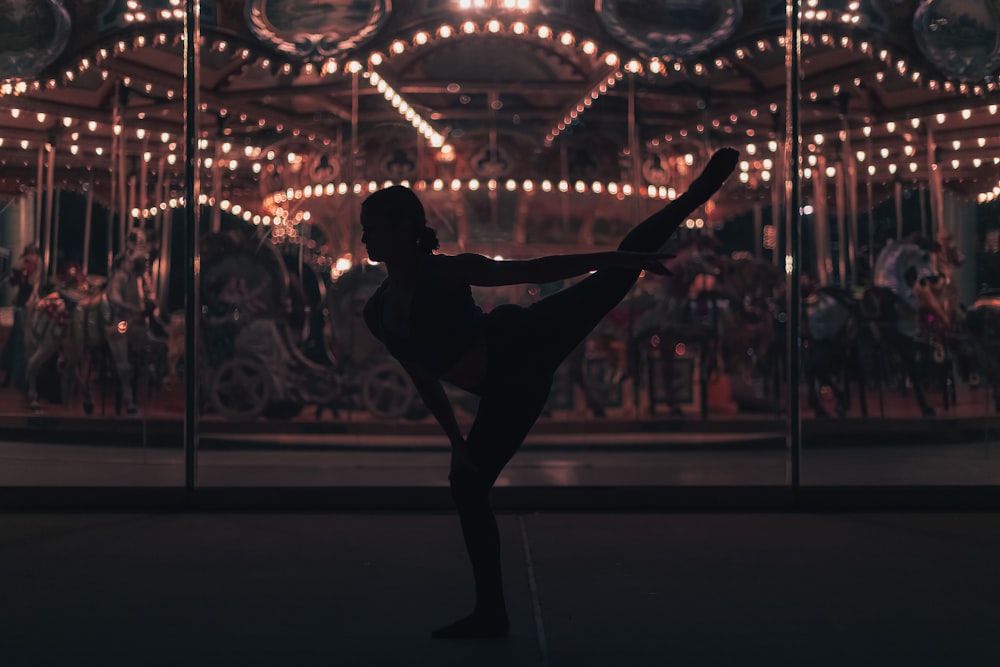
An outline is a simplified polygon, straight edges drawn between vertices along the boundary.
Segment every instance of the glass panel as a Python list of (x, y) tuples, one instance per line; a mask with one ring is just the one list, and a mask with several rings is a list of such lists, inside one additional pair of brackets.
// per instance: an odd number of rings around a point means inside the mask
[[(747, 159), (711, 203), (684, 213), (668, 249), (676, 255), (673, 280), (646, 275), (560, 366), (542, 416), (499, 484), (786, 484), (783, 253), (774, 253), (784, 204), (771, 193), (778, 171), (784, 101), (783, 11), (753, 19), (756, 28), (741, 28), (742, 2), (656, 3), (638, 23), (629, 8), (565, 2), (494, 2), (352, 3), (351, 10), (297, 14), (285, 3), (256, 0), (243, 6), (218, 5), (214, 19), (203, 21), (202, 76), (204, 150), (201, 191), (208, 197), (202, 241), (201, 434), (199, 485), (446, 485), (449, 444), (406, 374), (368, 329), (362, 308), (386, 277), (385, 265), (370, 263), (361, 237), (360, 204), (387, 184), (406, 184), (418, 195), (444, 254), (474, 253), (506, 260), (613, 249), (631, 227), (684, 193), (717, 147), (733, 144)], [(575, 278), (471, 290), (486, 312), (508, 303), (528, 307), (579, 281)], [(479, 405), (476, 395), (447, 385), (462, 430), (468, 429)], [(544, 340), (525, 340), (524, 356)]]
[(3, 12), (3, 63), (0, 68), (0, 271), (5, 281), (0, 293), (0, 337), (3, 341), (0, 429), (0, 486), (143, 486), (180, 485), (184, 478), (180, 442), (184, 387), (177, 374), (181, 296), (174, 287), (177, 275), (170, 270), (178, 246), (171, 221), (182, 184), (178, 171), (182, 137), (180, 16), (167, 2), (46, 2), (8, 3)]
[[(807, 13), (804, 54), (803, 148), (806, 162), (803, 168), (803, 362), (802, 407), (805, 429), (802, 481), (814, 485), (884, 485), (997, 484), (1000, 470), (988, 441), (988, 426), (996, 413), (997, 307), (995, 271), (996, 244), (993, 164), (1000, 148), (994, 105), (985, 94), (997, 88), (988, 74), (960, 64), (966, 49), (996, 49), (985, 33), (995, 30), (995, 17), (960, 3), (930, 0), (903, 12), (884, 13), (868, 3), (855, 3), (845, 12), (824, 1)], [(915, 45), (883, 47), (882, 35), (915, 34)]]

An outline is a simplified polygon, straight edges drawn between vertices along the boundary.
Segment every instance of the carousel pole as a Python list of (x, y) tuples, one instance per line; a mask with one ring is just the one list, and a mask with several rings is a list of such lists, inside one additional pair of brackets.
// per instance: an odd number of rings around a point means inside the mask
[(212, 207), (211, 229), (214, 234), (221, 230), (221, 210), (220, 203), (222, 199), (222, 171), (220, 167), (220, 162), (222, 158), (222, 149), (220, 139), (217, 135), (215, 142), (213, 163), (211, 171), (212, 177), (212, 197), (215, 203)]
[(52, 251), (50, 267), (50, 274), (54, 281), (57, 274), (59, 259), (58, 253), (60, 232), (61, 188), (55, 188), (55, 196), (52, 226), (52, 241), (51, 245)]
[[(153, 220), (159, 219), (160, 225), (159, 233), (160, 237), (159, 252), (156, 261), (154, 273), (155, 277), (155, 290), (160, 304), (166, 304), (166, 275), (169, 267), (170, 245), (170, 214), (159, 208)], [(157, 164), (157, 177), (154, 192), (154, 201), (164, 201), (164, 186), (165, 180), (164, 173), (166, 166), (166, 157), (161, 155)]]
[[(560, 176), (561, 180), (568, 180), (568, 151), (565, 139), (560, 138)], [(569, 226), (569, 206), (568, 191), (560, 193), (561, 217), (560, 227), (564, 230)]]
[(200, 309), (199, 299), (200, 293), (199, 202), (200, 192), (198, 142), (198, 125), (200, 78), (200, 9), (199, 0), (185, 0), (185, 11), (183, 28), (184, 58), (184, 160), (184, 237), (185, 259), (184, 284), (185, 300), (185, 343), (184, 366), (185, 397), (184, 434), (185, 485), (188, 501), (192, 499), (195, 487), (197, 468), (197, 451), (199, 443), (199, 361), (197, 357)]
[(35, 200), (34, 221), (34, 241), (36, 246), (41, 247), (41, 233), (43, 225), (43, 217), (44, 177), (45, 154), (44, 143), (40, 143), (37, 152), (37, 168)]
[(754, 258), (763, 258), (763, 204), (758, 201), (753, 204), (752, 212), (753, 214), (753, 234), (754, 234), (752, 247)]
[(118, 83), (116, 83), (115, 102), (112, 114), (112, 125), (113, 129), (111, 139), (112, 144), (109, 156), (109, 182), (110, 191), (108, 207), (107, 230), (107, 246), (108, 250), (107, 261), (107, 276), (110, 280), (112, 272), (114, 259), (114, 215), (117, 198), (117, 177), (116, 168), (118, 152), (118, 134), (114, 129), (118, 127), (118, 98), (117, 89)]
[(787, 478), (793, 494), (797, 496), (800, 485), (800, 465), (802, 441), (802, 419), (799, 394), (801, 367), (801, 313), (801, 300), (800, 263), (802, 254), (801, 231), (800, 135), (801, 131), (800, 120), (801, 50), (801, 0), (786, 0), (786, 117), (784, 150), (786, 166), (784, 185), (788, 231), (786, 235), (786, 284), (788, 288), (788, 324), (787, 351), (788, 361), (787, 376), (789, 417), (786, 443), (790, 454), (787, 463)]
[(943, 176), (938, 162), (937, 147), (931, 125), (927, 123), (927, 148), (929, 172), (929, 185), (931, 196), (931, 207), (929, 222), (928, 236), (933, 237), (944, 224), (943, 215)]
[(838, 240), (838, 269), (837, 273), (840, 286), (846, 288), (849, 282), (848, 277), (848, 251), (847, 226), (845, 200), (845, 191), (847, 186), (844, 165), (841, 163), (836, 165), (835, 182), (835, 205)]
[(127, 209), (128, 213), (128, 228), (138, 227), (140, 223), (138, 218), (133, 216), (132, 212), (135, 210), (137, 202), (137, 177), (135, 173), (128, 175), (128, 184), (129, 188), (128, 193)]
[(816, 167), (813, 175), (814, 205), (814, 225), (817, 277), (819, 284), (825, 286), (830, 284), (832, 271), (829, 229), (829, 213), (827, 203), (827, 178), (826, 173), (827, 163), (826, 156), (821, 153), (817, 157)]
[(82, 269), (83, 276), (87, 276), (89, 272), (89, 258), (92, 229), (93, 211), (94, 183), (92, 172), (87, 187), (84, 229), (83, 246)]
[(123, 117), (120, 121), (121, 133), (118, 144), (119, 151), (118, 168), (119, 223), (120, 245), (121, 250), (125, 250), (131, 212), (127, 200), (128, 192), (126, 188), (130, 177), (127, 173), (128, 169), (127, 154), (127, 144)]
[[(639, 158), (638, 133), (638, 128), (636, 120), (636, 87), (635, 83), (636, 73), (630, 70), (629, 79), (628, 118), (628, 141), (631, 160), (632, 182), (634, 202), (634, 220), (642, 220), (642, 213), (640, 192), (641, 182), (641, 163)], [(564, 214), (568, 219), (568, 209)], [(565, 205), (568, 207), (568, 200)]]
[(360, 71), (354, 71), (351, 78), (352, 103), (351, 110), (351, 133), (350, 156), (348, 167), (348, 177), (352, 193), (350, 201), (349, 220), (349, 242), (348, 249), (352, 256), (361, 257), (359, 240), (357, 236), (357, 226), (355, 222), (359, 218), (358, 207), (358, 193), (354, 190), (358, 176), (357, 164), (359, 153), (359, 138), (358, 134), (359, 114), (359, 83)]
[(857, 260), (858, 228), (860, 223), (858, 213), (858, 184), (857, 165), (850, 137), (850, 129), (845, 111), (842, 123), (844, 139), (842, 143), (842, 163), (846, 172), (844, 175), (846, 192), (847, 208), (846, 224), (847, 230), (847, 250), (846, 254), (849, 279), (844, 281), (847, 286), (857, 283)]
[(46, 189), (44, 221), (45, 227), (43, 256), (40, 275), (43, 280), (54, 261), (50, 253), (50, 248), (52, 244), (54, 187), (55, 155), (55, 143), (54, 139), (45, 146), (48, 153), (47, 158)]
[[(771, 196), (772, 219), (771, 224), (774, 231), (774, 246), (772, 249), (771, 263), (775, 266), (779, 265), (781, 252), (778, 246), (779, 240), (779, 236), (778, 231), (781, 227), (782, 213), (782, 193), (781, 188), (775, 187), (770, 188)], [(778, 159), (776, 154), (774, 173), (772, 178), (776, 181), (783, 180), (782, 159)], [(793, 3), (796, 0), (788, 0)]]
[[(866, 169), (866, 187), (868, 218), (868, 249), (869, 281), (873, 278), (875, 258), (875, 227), (873, 187), (872, 175), (870, 171)], [(870, 137), (867, 142), (866, 151), (866, 157), (871, 160), (872, 150)]]
[(902, 193), (902, 182), (900, 177), (897, 173), (894, 183), (895, 216), (896, 218), (896, 240), (898, 241), (902, 240), (903, 234), (903, 216)]
[(143, 140), (142, 149), (142, 156), (140, 166), (139, 182), (138, 205), (141, 211), (145, 212), (148, 207), (148, 182), (149, 160), (147, 157), (149, 140), (148, 135)]
[(928, 228), (928, 214), (925, 194), (927, 194), (928, 189), (922, 181), (918, 185), (918, 196), (920, 219), (920, 226), (921, 234), (928, 237), (930, 236)]

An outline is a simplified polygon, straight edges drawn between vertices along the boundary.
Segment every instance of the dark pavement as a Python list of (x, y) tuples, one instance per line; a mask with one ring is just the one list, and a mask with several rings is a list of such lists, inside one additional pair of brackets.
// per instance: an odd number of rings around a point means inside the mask
[(512, 633), (508, 640), (470, 641), (430, 640), (429, 631), (468, 611), (472, 586), (456, 519), (448, 513), (232, 513), (8, 513), (0, 516), (0, 666), (9, 667), (89, 665), (116, 666), (386, 665), (485, 666), (695, 665), (993, 667), (1000, 663), (1000, 513), (509, 513), (500, 515)]

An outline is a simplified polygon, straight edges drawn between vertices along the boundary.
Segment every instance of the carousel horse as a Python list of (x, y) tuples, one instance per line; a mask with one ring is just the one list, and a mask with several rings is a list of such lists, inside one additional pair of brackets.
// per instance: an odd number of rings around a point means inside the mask
[(953, 325), (935, 290), (941, 279), (934, 266), (929, 246), (914, 238), (888, 244), (877, 256), (874, 271), (874, 284), (866, 294), (865, 303), (874, 306), (877, 316), (872, 330), (881, 352), (897, 351), (904, 373), (909, 379), (923, 416), (932, 416), (936, 413), (928, 403), (923, 391), (923, 380), (919, 360), (926, 352), (926, 336), (931, 329), (948, 330)]
[(717, 254), (719, 245), (715, 237), (698, 235), (676, 246), (664, 249), (676, 256), (666, 263), (673, 275), (666, 279), (648, 276), (639, 282), (626, 298), (596, 327), (594, 331), (564, 362), (574, 384), (580, 388), (590, 411), (596, 416), (603, 416), (604, 409), (591, 390), (589, 377), (584, 371), (586, 359), (604, 358), (607, 365), (603, 380), (605, 384), (617, 384), (627, 377), (638, 377), (639, 352), (645, 345), (665, 350), (662, 356), (666, 392), (665, 399), (674, 415), (681, 414), (680, 405), (672, 395), (670, 378), (674, 375), (674, 349), (680, 343), (699, 343), (715, 337), (716, 329), (700, 321), (697, 308), (698, 295), (710, 291), (726, 257)]
[(966, 325), (974, 340), (979, 354), (981, 367), (985, 370), (988, 379), (993, 388), (994, 408), (1000, 415), (1000, 290), (990, 290), (980, 295), (966, 311)]
[[(860, 383), (860, 373), (857, 366), (858, 353), (859, 307), (857, 301), (849, 290), (833, 285), (816, 287), (810, 277), (803, 277), (801, 291), (803, 302), (802, 313), (803, 373), (807, 387), (808, 404), (817, 417), (828, 417), (829, 413), (820, 401), (819, 388), (828, 386), (835, 398), (835, 412), (841, 417), (845, 416), (850, 405), (850, 399), (846, 383), (842, 387), (834, 378), (842, 371), (856, 371)], [(862, 411), (867, 409), (862, 401)]]
[(40, 411), (37, 387), (38, 374), (43, 365), (56, 354), (61, 354), (65, 370), (81, 391), (84, 411), (89, 415), (93, 410), (93, 403), (84, 368), (84, 361), (92, 361), (94, 351), (106, 345), (120, 382), (122, 402), (129, 415), (137, 413), (132, 384), (131, 352), (146, 344), (147, 318), (155, 310), (147, 272), (148, 256), (144, 250), (133, 250), (120, 260), (119, 265), (106, 285), (95, 279), (85, 279), (71, 275), (56, 289), (37, 301), (29, 310), (27, 328), (32, 351), (28, 359), (26, 372), (29, 406), (34, 411)]

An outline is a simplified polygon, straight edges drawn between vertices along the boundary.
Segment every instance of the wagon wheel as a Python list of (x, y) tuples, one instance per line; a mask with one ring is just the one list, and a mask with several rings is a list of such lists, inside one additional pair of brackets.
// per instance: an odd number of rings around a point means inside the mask
[(260, 362), (250, 357), (235, 357), (222, 362), (214, 374), (208, 387), (210, 402), (218, 412), (232, 419), (247, 419), (261, 415), (273, 395), (273, 386), (266, 367)]
[(361, 398), (364, 408), (376, 418), (391, 419), (402, 417), (410, 407), (415, 397), (415, 390), (409, 378), (399, 366), (391, 362), (383, 362), (374, 367), (366, 373), (362, 382)]

